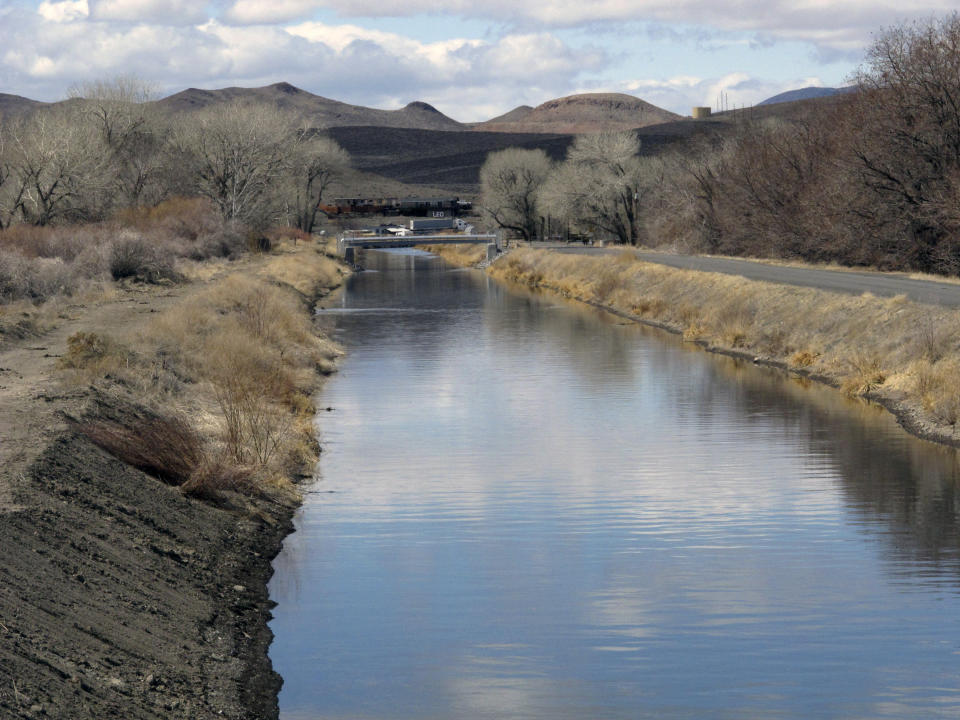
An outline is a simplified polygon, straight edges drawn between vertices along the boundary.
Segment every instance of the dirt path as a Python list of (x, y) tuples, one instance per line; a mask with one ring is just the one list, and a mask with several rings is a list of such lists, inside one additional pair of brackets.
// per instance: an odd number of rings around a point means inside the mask
[(68, 305), (58, 327), (43, 335), (0, 345), (0, 514), (21, 508), (15, 502), (14, 487), (26, 468), (65, 427), (59, 413), (65, 411), (76, 410), (84, 393), (71, 391), (58, 376), (57, 361), (66, 351), (68, 337), (77, 332), (94, 332), (121, 335), (142, 323), (146, 316), (164, 308), (188, 291), (185, 286), (167, 288), (134, 286), (120, 289), (110, 297), (87, 304)]

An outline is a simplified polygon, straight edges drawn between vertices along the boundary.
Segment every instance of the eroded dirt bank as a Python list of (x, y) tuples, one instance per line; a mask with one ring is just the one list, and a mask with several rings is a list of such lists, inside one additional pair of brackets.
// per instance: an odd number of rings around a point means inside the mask
[(294, 502), (291, 496), (248, 500), (236, 497), (220, 508), (188, 497), (125, 465), (77, 435), (65, 434), (54, 440), (16, 483), (12, 491), (21, 508), (0, 518), (0, 546), (4, 547), (0, 599), (2, 689), (0, 711), (4, 717), (139, 718), (274, 717), (280, 682), (267, 660), (269, 605), (265, 587), (271, 573), (270, 564), (290, 526)]
[[(127, 288), (91, 304), (77, 305), (47, 334), (0, 346), (0, 529), (0, 718), (276, 718), (280, 682), (266, 655), (272, 636), (267, 626), (270, 608), (266, 584), (300, 498), (288, 485), (267, 483), (251, 493), (225, 489), (197, 497), (126, 464), (74, 428), (88, 418), (125, 424), (131, 414), (150, 413), (158, 402), (174, 402), (154, 389), (148, 409), (143, 390), (127, 375), (124, 381), (64, 382), (61, 358), (67, 351), (68, 337), (75, 331), (135, 334), (140, 327), (183, 298), (202, 291), (211, 278), (172, 288)], [(272, 274), (268, 282), (299, 291), (304, 314), (310, 315), (310, 294), (331, 287), (312, 287), (302, 272), (288, 283)], [(236, 273), (263, 278), (266, 260), (254, 258), (211, 272), (210, 276)], [(199, 425), (215, 425), (201, 402), (188, 404), (176, 409), (197, 417)], [(282, 262), (301, 265), (294, 252)]]

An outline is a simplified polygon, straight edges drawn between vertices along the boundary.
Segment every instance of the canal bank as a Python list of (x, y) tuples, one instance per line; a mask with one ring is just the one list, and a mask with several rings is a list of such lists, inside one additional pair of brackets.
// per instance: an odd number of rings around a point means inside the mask
[[(280, 681), (268, 658), (270, 601), (265, 587), (301, 497), (291, 481), (312, 473), (316, 457), (311, 396), (334, 365), (338, 349), (318, 337), (312, 324), (314, 301), (340, 284), (346, 270), (313, 247), (300, 244), (230, 262), (206, 263), (190, 268), (190, 281), (167, 287), (120, 286), (99, 299), (70, 307), (69, 320), (43, 335), (5, 346), (0, 358), (5, 403), (0, 414), (4, 459), (0, 487), (0, 544), (5, 550), (0, 572), (0, 718), (273, 718)], [(269, 435), (277, 458), (261, 463), (225, 438), (223, 407), (255, 412), (284, 436)], [(285, 401), (240, 407), (216, 388), (242, 389), (257, 368), (286, 382)], [(230, 367), (229, 387), (212, 372)], [(273, 388), (257, 383), (260, 399)]]

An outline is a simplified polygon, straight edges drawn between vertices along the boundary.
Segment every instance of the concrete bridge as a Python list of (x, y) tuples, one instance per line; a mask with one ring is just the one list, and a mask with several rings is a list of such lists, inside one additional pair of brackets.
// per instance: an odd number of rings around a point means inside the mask
[(487, 259), (494, 259), (502, 246), (498, 234), (478, 234), (476, 235), (410, 235), (402, 236), (386, 235), (364, 236), (342, 236), (338, 238), (338, 251), (348, 263), (355, 264), (357, 249), (363, 249), (407, 248), (422, 245), (449, 244), (487, 244)]

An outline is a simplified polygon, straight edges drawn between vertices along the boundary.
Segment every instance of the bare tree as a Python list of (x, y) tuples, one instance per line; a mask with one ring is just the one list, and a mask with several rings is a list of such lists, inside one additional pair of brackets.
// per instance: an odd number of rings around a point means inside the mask
[(102, 195), (103, 155), (98, 139), (90, 125), (69, 108), (61, 107), (37, 111), (33, 115), (5, 123), (4, 156), (6, 178), (0, 200), (0, 211), (8, 224), (16, 220), (45, 226), (60, 219), (81, 220), (96, 216), (99, 199)]
[[(860, 91), (855, 109), (861, 130), (853, 150), (864, 183), (881, 200), (869, 209), (870, 219), (885, 226), (892, 243), (905, 234), (912, 239), (913, 254), (906, 262), (916, 267), (955, 270), (960, 262), (960, 241), (956, 238), (957, 211), (953, 201), (958, 194), (957, 182), (960, 178), (960, 16), (956, 12), (942, 19), (897, 26), (884, 31), (867, 53), (867, 65), (856, 75)], [(903, 249), (890, 245), (890, 249), (899, 256)]]
[[(10, 226), (19, 206), (19, 199), (15, 197), (7, 199), (4, 186), (10, 187), (11, 172), (10, 161), (6, 151), (8, 144), (7, 133), (2, 114), (0, 114), (0, 231)], [(5, 204), (9, 202), (10, 208)]]
[(112, 162), (112, 179), (114, 186), (116, 205), (127, 206), (158, 202), (164, 194), (161, 179), (165, 133), (149, 103), (154, 97), (153, 87), (131, 74), (107, 80), (100, 80), (74, 85), (68, 95), (92, 121), (99, 131), (105, 150)]
[(511, 148), (489, 154), (480, 172), (483, 213), (501, 228), (515, 232), (528, 241), (535, 238), (540, 220), (539, 195), (541, 187), (551, 172), (554, 164), (542, 150), (529, 150)]
[(546, 192), (552, 212), (603, 231), (613, 236), (623, 243), (634, 245), (639, 243), (641, 227), (640, 220), (640, 209), (651, 183), (653, 164), (649, 159), (639, 157), (640, 141), (634, 132), (605, 132), (579, 136), (569, 150), (567, 158), (560, 170), (548, 185)]
[(274, 220), (279, 213), (278, 204), (279, 185), (289, 168), (291, 149), (297, 145), (297, 133), (291, 118), (272, 106), (236, 102), (199, 112), (191, 118), (185, 119), (174, 129), (173, 141), (185, 170), (190, 173), (194, 191), (214, 202), (225, 218), (240, 220), (254, 227), (261, 227)]
[(292, 203), (294, 226), (307, 233), (312, 233), (316, 225), (319, 209), (324, 193), (342, 174), (350, 164), (349, 154), (330, 138), (319, 136), (312, 136), (309, 131), (301, 130), (289, 164), (288, 174), (291, 187), (288, 202)]

